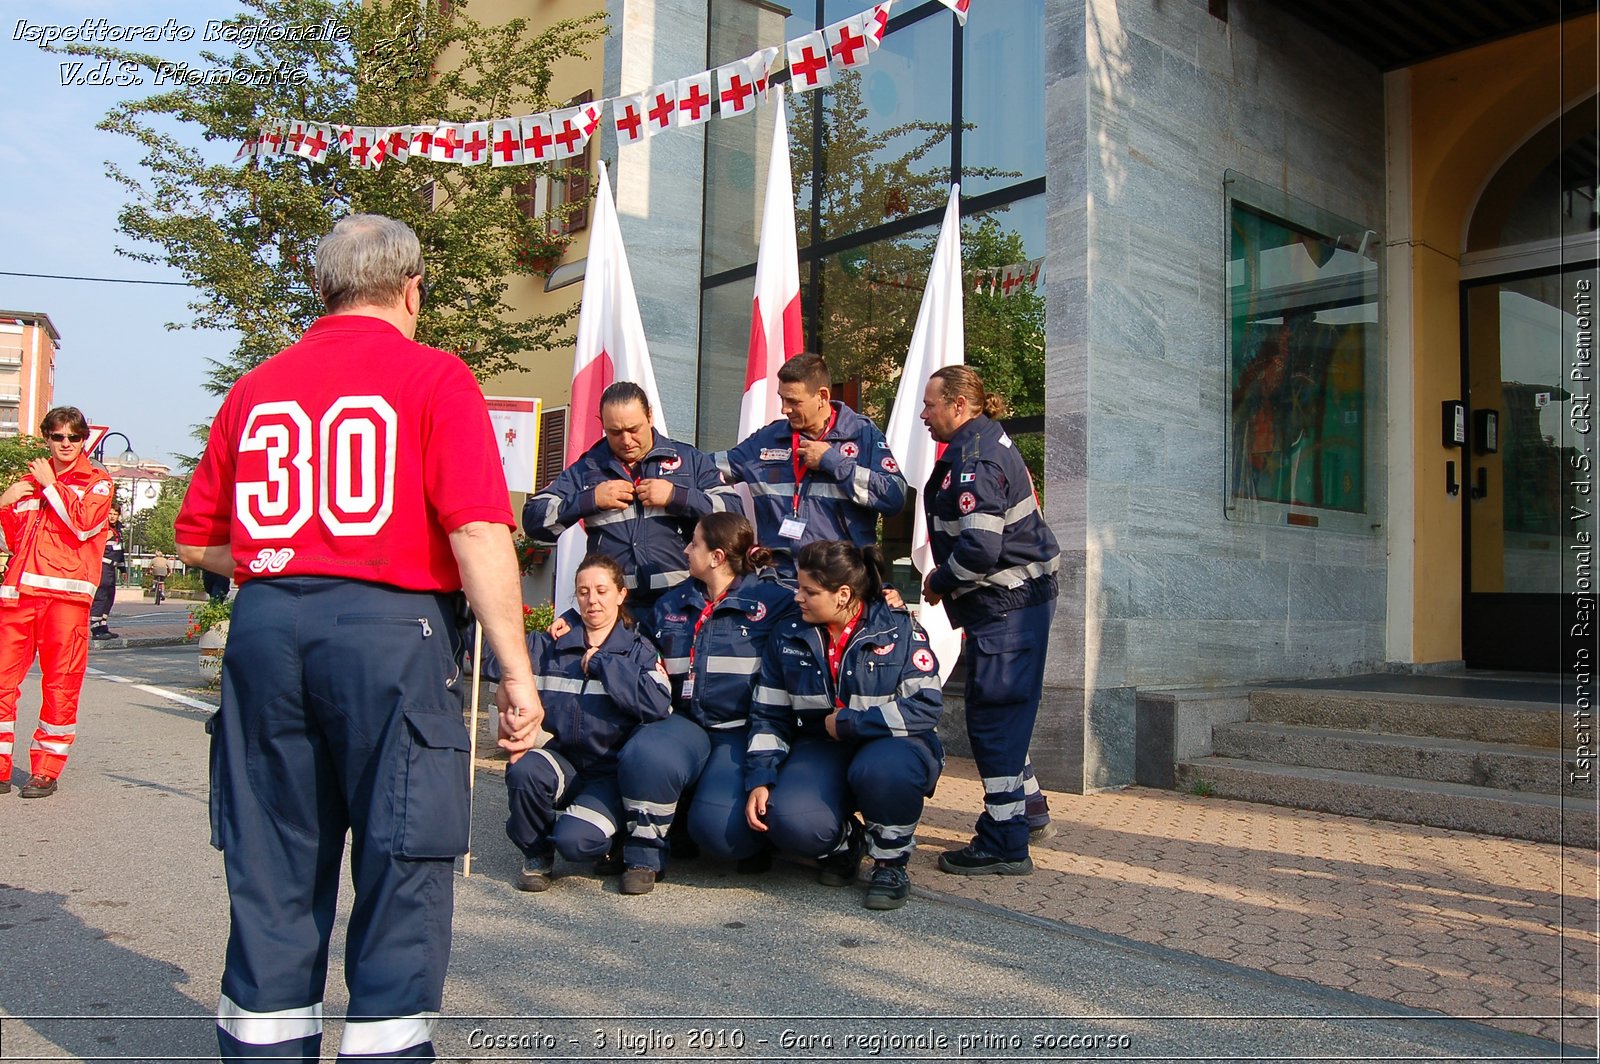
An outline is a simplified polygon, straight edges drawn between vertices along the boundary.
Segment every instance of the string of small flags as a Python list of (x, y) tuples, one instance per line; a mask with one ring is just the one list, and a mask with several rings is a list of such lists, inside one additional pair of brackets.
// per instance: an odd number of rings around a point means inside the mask
[[(1024, 262), (974, 270), (965, 271), (972, 293), (994, 297), (1008, 297), (1016, 295), (1025, 286), (1037, 289), (1043, 280), (1044, 258), (1040, 257)], [(926, 282), (926, 272), (902, 271), (868, 280), (869, 287), (897, 287), (921, 292)]]
[[(864, 65), (882, 43), (893, 0), (884, 0), (866, 11), (790, 41), (758, 51), (742, 59), (655, 86), (645, 92), (574, 105), (545, 113), (470, 122), (439, 122), (422, 125), (360, 126), (282, 118), (263, 121), (256, 137), (240, 146), (234, 161), (290, 155), (324, 164), (332, 153), (345, 153), (358, 168), (375, 170), (416, 159), (458, 165), (520, 166), (581, 156), (609, 109), (619, 145), (635, 144), (667, 130), (701, 125), (712, 119), (742, 116), (769, 102), (771, 81), (781, 59), (790, 71), (789, 91), (797, 93), (833, 85), (839, 73)], [(964, 27), (970, 0), (942, 0)]]

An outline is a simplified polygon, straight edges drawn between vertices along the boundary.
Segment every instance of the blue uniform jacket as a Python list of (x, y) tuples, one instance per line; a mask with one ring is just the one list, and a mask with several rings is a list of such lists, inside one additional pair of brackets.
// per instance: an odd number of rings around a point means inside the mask
[(1031, 479), (1021, 455), (999, 424), (981, 414), (962, 425), (947, 444), (922, 493), (935, 568), (928, 574), (929, 587), (941, 596), (952, 626), (966, 627), (1008, 610), (1047, 601), (1056, 596), (1060, 549), (1039, 508)]
[(537, 686), (545, 713), (542, 727), (553, 735), (547, 746), (566, 758), (585, 776), (615, 775), (618, 752), (637, 726), (667, 717), (671, 710), (669, 685), (655, 647), (643, 633), (618, 623), (592, 658), (586, 675), (581, 664), (586, 648), (585, 628), (578, 624), (556, 641), (544, 632), (530, 633), (528, 639)]
[[(795, 509), (796, 483), (793, 459), (793, 431), (787, 419), (779, 419), (759, 429), (729, 451), (716, 453), (712, 458), (727, 480), (749, 484), (758, 543), (772, 550), (793, 552), (806, 543), (818, 540), (844, 539), (860, 546), (877, 543), (877, 514), (897, 515), (906, 504), (907, 484), (881, 430), (871, 421), (837, 400), (835, 424), (822, 438), (831, 444), (816, 470), (807, 470), (800, 488), (799, 509)], [(805, 522), (805, 533), (798, 541), (779, 536), (782, 522), (793, 515)]]
[[(798, 612), (792, 587), (780, 581), (772, 568), (738, 577), (695, 637), (695, 624), (708, 601), (705, 587), (691, 578), (657, 602), (653, 620), (655, 642), (661, 649), (671, 681), (675, 711), (707, 729), (733, 729), (745, 726), (763, 652), (773, 632)], [(690, 698), (682, 697), (683, 684), (689, 672), (691, 643), (694, 648), (694, 684)]]
[[(542, 491), (530, 498), (523, 509), (523, 528), (532, 539), (553, 543), (566, 528), (583, 519), (590, 551), (608, 554), (620, 562), (630, 589), (640, 587), (656, 595), (688, 578), (683, 551), (700, 516), (718, 510), (742, 511), (742, 502), (733, 488), (724, 485), (720, 474), (708, 456), (695, 448), (655, 433), (652, 446), (631, 474), (615, 456), (606, 440), (602, 438)], [(595, 504), (595, 487), (608, 480), (632, 480), (661, 478), (674, 484), (672, 499), (665, 508), (646, 507), (637, 502), (622, 510), (599, 510)]]
[(840, 742), (849, 744), (889, 736), (910, 736), (924, 743), (937, 761), (943, 757), (935, 729), (943, 708), (938, 666), (924, 632), (907, 611), (890, 607), (880, 600), (872, 603), (843, 656), (837, 690), (828, 672), (824, 629), (795, 618), (780, 625), (766, 648), (750, 714), (751, 727), (745, 762), (745, 789), (772, 785), (795, 739), (803, 737), (828, 738), (824, 721), (837, 705), (842, 705), (837, 721)]

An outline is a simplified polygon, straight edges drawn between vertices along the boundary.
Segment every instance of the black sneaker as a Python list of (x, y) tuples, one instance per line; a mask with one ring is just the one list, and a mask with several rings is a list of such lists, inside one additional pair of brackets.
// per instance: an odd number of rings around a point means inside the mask
[(55, 778), (35, 774), (31, 776), (28, 782), (20, 789), (19, 794), (21, 798), (37, 798), (48, 797), (56, 792), (58, 784)]
[(551, 884), (554, 860), (552, 855), (526, 856), (518, 873), (515, 885), (520, 890), (528, 892), (542, 892), (548, 890)]
[(119, 634), (112, 631), (107, 627), (100, 627), (91, 629), (91, 639), (98, 640), (107, 640), (121, 638)]
[(1031, 874), (1035, 868), (1030, 856), (1025, 856), (1016, 860), (1011, 860), (986, 852), (969, 845), (959, 850), (947, 851), (940, 855), (938, 862), (940, 869), (947, 873), (959, 875), (992, 875), (1023, 876)]
[(866, 843), (865, 833), (859, 821), (852, 816), (846, 823), (846, 843), (844, 848), (820, 859), (819, 883), (826, 886), (839, 887), (851, 885), (856, 881)]
[(865, 908), (875, 910), (892, 910), (903, 906), (908, 898), (910, 883), (908, 872), (903, 865), (876, 861), (864, 901)]

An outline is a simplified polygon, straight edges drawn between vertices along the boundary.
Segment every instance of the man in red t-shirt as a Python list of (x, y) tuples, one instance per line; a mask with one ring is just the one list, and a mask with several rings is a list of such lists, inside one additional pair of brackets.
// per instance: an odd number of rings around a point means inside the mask
[(30, 749), (31, 775), (19, 794), (26, 799), (53, 795), (75, 738), (79, 697), (87, 665), (89, 609), (97, 588), (112, 496), (112, 482), (104, 471), (91, 465), (83, 452), (88, 430), (86, 419), (75, 406), (50, 409), (40, 424), (50, 455), (32, 461), (28, 473), (0, 493), (0, 532), (12, 556), (0, 586), (0, 794), (10, 791), (16, 710), (21, 684), (37, 653), (43, 675), (40, 716)]
[(222, 677), (222, 704), (211, 729), (212, 841), (223, 853), (233, 913), (217, 1021), (222, 1058), (317, 1059), (321, 1051), (322, 997), (345, 832), (350, 830), (354, 897), (345, 952), (350, 1001), (341, 1055), (433, 1060), (432, 1027), (440, 1007), (450, 939), (454, 861), (468, 841), (468, 751), (459, 670), (464, 591), (504, 672), (499, 691), (501, 746), (529, 749), (542, 715), (525, 646), (509, 500), (486, 404), (474, 377), (457, 357), (413, 342), (425, 288), (420, 243), (407, 225), (378, 215), (356, 215), (342, 220), (317, 248), (316, 281), (328, 311), (298, 342), (239, 379), (221, 406), (176, 525), (180, 559), (239, 580)]

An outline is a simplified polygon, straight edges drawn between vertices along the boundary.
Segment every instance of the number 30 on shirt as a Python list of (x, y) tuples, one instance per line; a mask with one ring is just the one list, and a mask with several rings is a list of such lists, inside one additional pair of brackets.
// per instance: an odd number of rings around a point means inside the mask
[(256, 465), (244, 456), (262, 453), (263, 479), (239, 479), (234, 487), (237, 517), (257, 540), (291, 539), (312, 517), (313, 509), (330, 534), (343, 537), (373, 535), (381, 529), (392, 514), (398, 419), (392, 407), (381, 395), (343, 396), (332, 404), (315, 427), (301, 404), (292, 400), (259, 403), (249, 411), (238, 447), (240, 467)]

